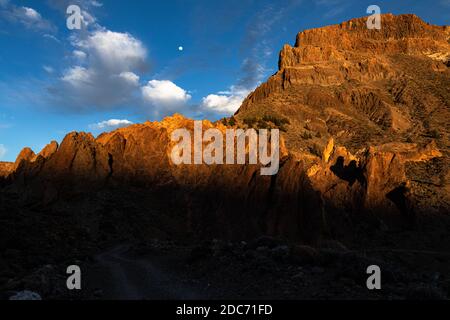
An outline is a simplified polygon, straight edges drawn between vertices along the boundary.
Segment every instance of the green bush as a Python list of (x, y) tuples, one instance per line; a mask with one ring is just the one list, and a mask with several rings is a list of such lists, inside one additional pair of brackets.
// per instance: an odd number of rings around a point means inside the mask
[(271, 115), (265, 115), (262, 119), (267, 122), (271, 122), (276, 125), (274, 126), (281, 127), (287, 124), (291, 124), (290, 123), (289, 119), (285, 118), (282, 118)]
[(309, 147), (309, 149), (310, 153), (319, 157), (322, 157), (322, 150), (318, 144), (314, 143), (313, 145)]
[(257, 121), (257, 127), (261, 129), (271, 129), (270, 123), (269, 125), (266, 121), (265, 121), (261, 119)]
[(290, 121), (286, 118), (282, 118), (274, 116), (266, 115), (261, 118), (253, 117), (244, 118), (243, 122), (244, 124), (251, 128), (268, 129), (276, 128), (280, 130), (285, 132), (286, 130), (286, 125), (290, 124)]
[(258, 120), (256, 119), (258, 118), (252, 117), (248, 117), (250, 118), (246, 118), (243, 120), (244, 124), (245, 124), (250, 127), (253, 127)]
[(304, 140), (308, 140), (313, 138), (312, 134), (310, 132), (304, 131), (306, 132), (303, 132), (301, 136)]
[(430, 131), (430, 137), (434, 139), (440, 139), (441, 137), (441, 135), (439, 131), (440, 130), (434, 129)]

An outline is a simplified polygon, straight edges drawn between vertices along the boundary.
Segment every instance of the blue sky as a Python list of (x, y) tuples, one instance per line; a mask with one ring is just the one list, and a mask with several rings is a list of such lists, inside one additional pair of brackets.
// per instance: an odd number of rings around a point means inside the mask
[[(194, 118), (207, 118), (214, 120), (232, 114), (247, 94), (276, 71), (279, 51), (284, 43), (294, 44), (296, 33), (302, 30), (341, 22), (356, 17), (365, 16), (367, 7), (373, 4), (379, 5), (383, 13), (415, 13), (428, 22), (440, 25), (450, 24), (450, 0), (426, 1), (401, 0), (375, 1), (353, 0), (168, 0), (163, 1), (123, 0), (0, 0), (0, 160), (13, 161), (23, 146), (30, 146), (36, 153), (51, 140), (61, 141), (65, 134), (71, 131), (89, 131), (95, 134), (127, 124), (159, 119), (176, 111)], [(66, 25), (66, 8), (72, 4), (78, 5), (82, 11), (83, 21), (82, 30), (69, 30)]]

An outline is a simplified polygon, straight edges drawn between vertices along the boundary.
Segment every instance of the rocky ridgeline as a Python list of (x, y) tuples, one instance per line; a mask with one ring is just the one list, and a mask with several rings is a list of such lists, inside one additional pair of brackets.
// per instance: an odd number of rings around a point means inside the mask
[[(48, 206), (76, 195), (94, 193), (103, 189), (118, 187), (128, 193), (127, 186), (140, 186), (148, 191), (168, 190), (177, 198), (183, 195), (182, 207), (186, 209), (189, 225), (206, 225), (210, 222), (218, 228), (227, 226), (220, 232), (257, 235), (262, 233), (312, 241), (319, 236), (325, 223), (325, 212), (345, 211), (354, 214), (362, 212), (379, 212), (410, 221), (414, 219), (414, 201), (409, 192), (410, 183), (405, 174), (405, 163), (413, 161), (425, 161), (442, 155), (433, 143), (422, 149), (413, 144), (385, 145), (366, 149), (355, 155), (351, 154), (345, 147), (335, 146), (332, 138), (319, 158), (299, 158), (283, 150), (279, 173), (275, 176), (260, 176), (259, 165), (173, 165), (170, 159), (172, 144), (169, 134), (176, 128), (193, 128), (193, 121), (176, 114), (160, 122), (139, 124), (100, 135), (97, 139), (86, 133), (69, 133), (59, 146), (55, 141), (45, 147), (38, 155), (28, 148), (22, 151), (14, 165), (15, 169), (9, 178), (11, 183), (6, 190), (20, 194), (21, 203)], [(204, 127), (215, 127), (212, 123), (205, 121)], [(224, 126), (217, 124), (218, 128), (224, 130)]]

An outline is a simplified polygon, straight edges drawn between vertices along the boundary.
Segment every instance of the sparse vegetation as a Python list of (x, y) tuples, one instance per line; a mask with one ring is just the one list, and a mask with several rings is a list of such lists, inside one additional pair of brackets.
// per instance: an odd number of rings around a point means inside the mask
[(290, 123), (289, 119), (285, 118), (278, 117), (269, 115), (265, 115), (262, 119), (263, 120), (266, 122), (272, 122), (275, 126), (279, 127), (283, 127), (285, 125), (289, 125)]
[(268, 123), (262, 119), (259, 119), (257, 122), (257, 128), (262, 129), (270, 129), (272, 128), (269, 123)]
[(315, 143), (311, 146), (309, 146), (309, 149), (310, 153), (319, 157), (322, 157), (322, 150), (320, 146), (316, 143)]
[(224, 118), (220, 120), (221, 123), (226, 126), (230, 126), (232, 127), (236, 125), (236, 121), (233, 115), (232, 117), (228, 118)]
[(290, 124), (290, 123), (289, 119), (281, 117), (279, 117), (271, 115), (266, 115), (261, 118), (254, 117), (250, 117), (246, 118), (243, 120), (244, 124), (251, 128), (260, 129), (278, 129), (282, 131), (287, 131), (286, 126)]
[(307, 140), (312, 139), (313, 137), (311, 133), (307, 131), (304, 131), (301, 136), (302, 139)]
[(248, 117), (243, 120), (244, 124), (245, 124), (249, 127), (253, 128), (256, 122), (257, 122), (257, 118), (253, 117)]
[(440, 130), (434, 129), (430, 131), (430, 137), (434, 139), (440, 139), (441, 137), (441, 135), (439, 131)]

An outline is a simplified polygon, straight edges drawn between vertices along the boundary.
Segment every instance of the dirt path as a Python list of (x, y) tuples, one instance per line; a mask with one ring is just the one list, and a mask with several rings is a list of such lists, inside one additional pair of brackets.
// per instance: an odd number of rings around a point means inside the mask
[(137, 300), (196, 299), (201, 298), (201, 295), (184, 281), (181, 274), (176, 274), (173, 270), (173, 257), (165, 257), (156, 255), (151, 257), (141, 258), (135, 258), (129, 252), (129, 247), (125, 245), (121, 245), (96, 256), (94, 265), (90, 269), (87, 281), (88, 285), (91, 290), (101, 291), (101, 299)]

